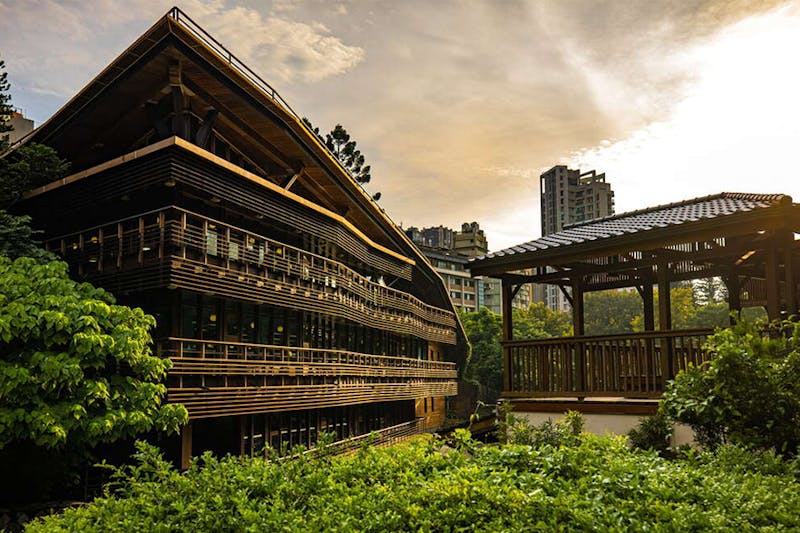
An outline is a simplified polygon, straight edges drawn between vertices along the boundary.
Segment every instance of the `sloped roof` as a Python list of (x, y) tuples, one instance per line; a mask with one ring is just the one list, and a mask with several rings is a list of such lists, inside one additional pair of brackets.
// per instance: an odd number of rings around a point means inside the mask
[(600, 241), (667, 228), (679, 229), (683, 226), (699, 222), (772, 207), (785, 203), (791, 203), (791, 197), (783, 194), (722, 193), (638, 210), (566, 226), (563, 230), (549, 235), (476, 258), (470, 262), (470, 268), (481, 266), (512, 256), (547, 251), (587, 243), (591, 241)]

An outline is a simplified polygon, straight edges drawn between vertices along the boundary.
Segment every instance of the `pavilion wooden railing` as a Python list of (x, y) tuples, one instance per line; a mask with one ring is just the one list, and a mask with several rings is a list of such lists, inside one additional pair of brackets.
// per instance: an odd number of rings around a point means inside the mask
[(712, 329), (658, 331), (602, 336), (589, 336), (510, 341), (503, 342), (506, 374), (504, 397), (577, 397), (618, 396), (636, 398), (657, 398), (664, 392), (664, 383), (689, 365), (697, 365), (708, 359), (702, 345)]
[[(328, 446), (327, 451), (336, 454), (346, 454), (358, 450), (367, 443), (371, 446), (389, 446), (397, 444), (423, 433), (425, 429), (424, 418), (415, 418), (417, 419), (360, 435), (333, 442)], [(316, 455), (321, 451), (317, 448), (313, 448), (303, 453), (303, 455)], [(290, 459), (297, 456), (288, 456), (287, 459)]]
[(370, 402), (408, 400), (429, 396), (451, 396), (457, 393), (457, 371), (455, 363), (359, 353), (337, 350), (264, 345), (174, 338), (170, 338), (156, 343), (156, 350), (159, 355), (170, 358), (173, 364), (168, 373), (168, 401), (183, 404), (193, 419), (209, 417), (350, 405)]

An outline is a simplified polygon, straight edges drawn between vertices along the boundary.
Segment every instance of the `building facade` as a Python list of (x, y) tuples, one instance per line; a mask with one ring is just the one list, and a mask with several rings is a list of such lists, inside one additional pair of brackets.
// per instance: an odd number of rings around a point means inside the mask
[(297, 444), (313, 446), (321, 432), (334, 432), (338, 439), (395, 428), (432, 428), (444, 421), (445, 398), (456, 394), (457, 366), (466, 354), (466, 341), (446, 288), (428, 262), (274, 90), (175, 7), (25, 141), (47, 144), (72, 163), (73, 175), (30, 192), (17, 209), (32, 216), (48, 248), (67, 260), (73, 276), (111, 290), (122, 304), (140, 307), (156, 317), (155, 351), (174, 362), (167, 379), (167, 401), (185, 405), (191, 418), (177, 443), (182, 465), (203, 449), (252, 455)]
[[(497, 314), (502, 314), (500, 280), (486, 277), (472, 278), (468, 268), (469, 259), (488, 254), (488, 240), (477, 222), (463, 223), (460, 232), (442, 226), (420, 229), (413, 227), (406, 229), (406, 234), (419, 248), (442, 278), (455, 308), (473, 312), (485, 307)], [(513, 308), (527, 308), (532, 302), (531, 286), (522, 286), (513, 301)], [(448, 247), (431, 247), (432, 237), (446, 234), (452, 245)]]
[[(540, 198), (542, 235), (545, 236), (559, 232), (567, 226), (589, 220), (606, 217), (614, 214), (614, 194), (603, 173), (597, 174), (595, 170), (585, 172), (562, 165), (558, 165), (540, 175)], [(547, 286), (534, 289), (536, 300), (545, 302), (548, 307), (554, 310), (569, 311), (571, 306), (559, 287)]]

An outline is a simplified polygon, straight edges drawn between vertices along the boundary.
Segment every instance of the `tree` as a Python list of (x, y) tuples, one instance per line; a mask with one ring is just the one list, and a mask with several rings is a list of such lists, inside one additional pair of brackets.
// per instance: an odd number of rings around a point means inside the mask
[(712, 448), (725, 443), (733, 443), (763, 449), (773, 448), (782, 453), (796, 454), (800, 448), (800, 324), (787, 321), (780, 325), (781, 335), (772, 338), (763, 334), (762, 325), (742, 320), (731, 328), (720, 330), (708, 338), (707, 345), (711, 357), (709, 362), (699, 367), (692, 367), (678, 374), (668, 386), (660, 407), (672, 419), (692, 427), (700, 444)]
[(36, 143), (27, 143), (0, 160), (0, 208), (8, 207), (20, 199), (24, 193), (33, 188), (48, 184), (61, 178), (65, 175), (70, 166), (68, 162), (60, 157), (52, 148)]
[(490, 403), (494, 403), (502, 390), (503, 380), (502, 351), (500, 343), (502, 320), (500, 316), (492, 312), (487, 307), (482, 307), (479, 311), (475, 312), (460, 311), (460, 318), (466, 334), (472, 347), (472, 353), (464, 373), (465, 380), (475, 383), (480, 387), (481, 400)]
[(721, 279), (717, 277), (712, 277), (695, 280), (692, 286), (695, 298), (696, 305), (705, 305), (717, 303), (721, 303), (727, 301), (727, 290)]
[[(323, 137), (320, 132), (318, 127), (314, 127), (310, 120), (303, 116), (303, 123), (317, 136), (358, 183), (363, 184), (369, 183), (371, 179), (371, 165), (365, 165), (365, 159), (362, 153), (357, 148), (356, 141), (352, 140), (347, 131), (343, 128), (341, 124), (337, 124), (332, 131)], [(378, 192), (373, 195), (373, 199), (376, 201), (380, 199), (382, 193)]]
[(529, 307), (522, 309), (514, 309), (513, 314), (514, 338), (521, 339), (532, 338), (564, 337), (572, 334), (572, 318), (570, 313), (551, 310), (544, 302), (532, 303)]
[[(69, 163), (60, 157), (52, 148), (36, 143), (29, 143), (0, 159), (0, 209), (6, 208), (21, 198), (23, 194), (32, 188), (47, 184), (63, 177), (69, 167)], [(10, 121), (13, 114), (13, 109), (11, 105), (10, 85), (7, 79), (4, 62), (0, 60), (0, 120), (0, 153), (5, 152), (10, 144), (8, 134), (13, 128)]]
[(13, 259), (20, 257), (31, 257), (44, 262), (52, 261), (57, 259), (55, 255), (39, 247), (35, 239), (36, 231), (32, 230), (30, 226), (31, 219), (27, 216), (17, 216), (11, 215), (4, 211), (0, 210), (0, 255)]
[(633, 332), (636, 318), (642, 316), (643, 310), (642, 299), (635, 290), (609, 290), (605, 291), (591, 292), (585, 295), (584, 311), (585, 321), (585, 331), (587, 335), (604, 335)]
[(55, 261), (43, 264), (25, 256), (15, 260), (0, 256), (0, 449), (15, 441), (28, 441), (38, 446), (56, 448), (68, 443), (91, 446), (133, 436), (148, 431), (175, 431), (188, 420), (187, 412), (182, 405), (160, 405), (167, 388), (162, 384), (171, 361), (151, 355), (149, 329), (155, 325), (154, 319), (141, 310), (116, 305), (112, 295), (87, 283), (78, 283), (68, 278), (66, 263)]
[(10, 84), (7, 77), (7, 73), (5, 70), (5, 62), (0, 59), (0, 153), (5, 152), (9, 145), (9, 133), (13, 128), (10, 122), (13, 114), (13, 109), (11, 105)]

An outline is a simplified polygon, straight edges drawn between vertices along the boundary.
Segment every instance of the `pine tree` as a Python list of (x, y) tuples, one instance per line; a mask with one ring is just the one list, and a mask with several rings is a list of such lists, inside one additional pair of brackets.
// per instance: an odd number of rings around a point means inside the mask
[[(323, 138), (318, 127), (314, 127), (312, 123), (307, 118), (303, 117), (303, 122), (325, 145), (343, 166), (353, 177), (358, 183), (362, 184), (369, 183), (371, 179), (371, 165), (365, 165), (365, 159), (362, 153), (357, 148), (356, 141), (352, 140), (347, 131), (343, 128), (341, 124), (337, 124), (334, 129)], [(382, 195), (378, 192), (373, 195), (373, 200), (378, 201)]]
[(13, 108), (11, 104), (10, 83), (8, 80), (4, 61), (0, 60), (0, 153), (4, 152), (9, 147), (9, 134), (13, 129), (11, 122), (13, 112)]

